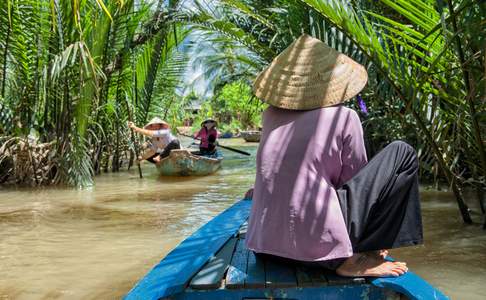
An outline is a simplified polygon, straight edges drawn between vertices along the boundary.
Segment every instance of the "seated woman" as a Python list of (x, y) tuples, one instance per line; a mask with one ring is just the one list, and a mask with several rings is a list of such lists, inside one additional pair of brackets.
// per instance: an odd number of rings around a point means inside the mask
[(351, 109), (344, 107), (342, 103), (358, 94), (367, 83), (367, 73), (363, 66), (308, 35), (303, 35), (284, 51), (257, 77), (253, 87), (256, 95), (270, 105), (263, 114), (263, 131), (257, 155), (257, 165), (254, 189), (248, 191), (246, 196), (253, 199), (246, 241), (248, 248), (258, 253), (303, 262), (315, 263), (334, 270), (341, 276), (399, 276), (408, 270), (404, 262), (390, 262), (384, 259), (387, 254), (387, 249), (420, 244), (423, 238), (418, 188), (418, 164), (415, 149), (403, 142), (392, 142), (368, 163), (364, 145), (363, 130), (357, 113)]
[(218, 131), (216, 130), (217, 122), (212, 119), (208, 119), (201, 123), (201, 128), (198, 133), (194, 135), (194, 138), (200, 138), (200, 143), (198, 155), (213, 155), (216, 151), (216, 147), (217, 143), (216, 142), (218, 135)]
[(159, 162), (163, 158), (169, 156), (171, 150), (176, 149), (181, 149), (180, 143), (178, 139), (171, 134), (169, 124), (157, 117), (154, 117), (143, 129), (135, 126), (133, 122), (128, 123), (129, 128), (136, 132), (146, 136), (151, 137), (151, 143), (147, 152), (141, 157), (139, 157), (139, 161), (144, 159), (150, 162), (155, 163)]

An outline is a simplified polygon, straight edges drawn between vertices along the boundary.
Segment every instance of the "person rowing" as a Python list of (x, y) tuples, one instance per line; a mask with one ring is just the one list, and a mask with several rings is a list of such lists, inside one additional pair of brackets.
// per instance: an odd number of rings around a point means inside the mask
[(415, 150), (405, 142), (397, 141), (388, 145), (368, 162), (364, 144), (363, 131), (358, 113), (342, 104), (357, 95), (366, 85), (367, 73), (364, 67), (345, 55), (338, 52), (317, 39), (303, 35), (277, 56), (271, 64), (257, 76), (253, 86), (256, 96), (270, 105), (263, 113), (263, 129), (257, 155), (256, 177), (254, 186), (244, 197), (253, 199), (246, 238), (246, 246), (258, 254), (276, 259), (324, 266), (343, 276), (371, 276), (376, 277), (399, 276), (408, 271), (406, 263), (386, 260), (388, 249), (422, 244), (423, 237), (418, 184), (418, 162)]
[(180, 143), (178, 139), (171, 133), (169, 124), (158, 117), (154, 117), (153, 119), (142, 128), (137, 127), (133, 122), (128, 122), (128, 127), (135, 132), (142, 134), (151, 138), (151, 143), (147, 146), (147, 150), (142, 156), (137, 159), (141, 160), (146, 160), (152, 163), (158, 163), (162, 159), (168, 156), (173, 149), (181, 149)]
[(199, 151), (195, 154), (202, 155), (208, 155), (206, 156), (213, 155), (216, 151), (217, 139), (219, 134), (216, 128), (217, 124), (216, 120), (211, 119), (207, 119), (201, 123), (201, 129), (194, 135), (194, 139), (200, 139)]

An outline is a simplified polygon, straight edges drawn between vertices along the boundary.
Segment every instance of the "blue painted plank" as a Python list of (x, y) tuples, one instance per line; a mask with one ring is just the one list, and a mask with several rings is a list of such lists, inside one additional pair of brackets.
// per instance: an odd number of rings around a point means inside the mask
[(362, 284), (366, 282), (366, 279), (362, 277), (345, 277), (337, 275), (334, 271), (326, 270), (324, 268), (323, 273), (327, 278), (329, 285), (345, 285)]
[(364, 285), (336, 286), (298, 288), (281, 288), (247, 289), (227, 290), (229, 289), (220, 289), (205, 291), (189, 291), (185, 293), (179, 294), (173, 299), (177, 300), (224, 300), (247, 299), (278, 299), (301, 300), (341, 300), (345, 299), (360, 300), (386, 300), (387, 290), (376, 287), (369, 284)]
[(328, 281), (327, 278), (324, 273), (325, 272), (322, 267), (314, 266), (313, 267), (309, 267), (307, 268), (307, 272), (310, 277), (312, 281), (312, 285), (315, 286), (324, 286), (328, 285)]
[[(443, 293), (436, 289), (423, 279), (409, 270), (408, 272), (398, 277), (375, 278), (369, 280), (372, 284), (378, 287), (387, 288), (392, 290), (403, 294), (411, 300), (446, 300), (450, 298), (446, 296)], [(393, 258), (387, 256), (387, 260), (393, 261)]]
[(264, 263), (260, 257), (256, 256), (253, 251), (249, 251), (248, 253), (247, 272), (247, 276), (245, 282), (245, 288), (265, 288), (265, 276)]
[(294, 267), (280, 262), (275, 261), (271, 259), (265, 259), (265, 269), (266, 283), (266, 287), (295, 287), (297, 284)]
[(413, 300), (445, 300), (450, 298), (446, 296), (443, 293), (436, 289), (420, 277), (410, 271), (398, 277), (376, 278), (370, 280), (372, 284), (378, 287), (387, 288), (405, 295), (408, 299)]
[(194, 289), (212, 289), (219, 288), (221, 284), (224, 274), (228, 268), (230, 262), (236, 245), (237, 238), (231, 238), (216, 255), (216, 256), (209, 261), (193, 278), (190, 283), (190, 287)]
[(296, 275), (297, 283), (299, 287), (306, 287), (313, 286), (312, 277), (311, 277), (309, 268), (305, 266), (299, 265), (297, 266), (296, 267)]
[(239, 230), (238, 237), (241, 239), (245, 239), (247, 231), (248, 225), (248, 224), (246, 221), (241, 227)]
[(203, 226), (180, 244), (172, 251), (143, 278), (139, 281), (125, 297), (126, 300), (137, 299), (158, 299), (170, 296), (183, 291), (187, 282), (231, 237), (237, 233), (241, 225), (248, 218), (251, 205), (251, 201), (245, 200), (241, 200), (214, 218)]
[(245, 280), (247, 276), (246, 272), (247, 270), (248, 250), (245, 245), (245, 240), (239, 239), (228, 270), (226, 277), (226, 288), (231, 289), (240, 288), (244, 287)]

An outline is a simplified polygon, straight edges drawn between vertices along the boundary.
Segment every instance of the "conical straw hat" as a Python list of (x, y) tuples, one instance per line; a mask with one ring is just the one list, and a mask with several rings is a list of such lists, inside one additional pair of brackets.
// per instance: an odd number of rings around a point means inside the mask
[(294, 110), (307, 110), (339, 104), (358, 94), (365, 87), (367, 80), (367, 73), (364, 67), (352, 59), (328, 46), (323, 42), (308, 35), (304, 34), (295, 41), (274, 59), (272, 63), (258, 75), (253, 85), (254, 94), (265, 102), (273, 106)]
[(144, 127), (146, 130), (149, 126), (154, 125), (162, 125), (167, 128), (169, 128), (169, 124), (158, 117), (155, 117), (151, 119), (149, 123), (147, 123)]
[(218, 124), (216, 120), (209, 118), (211, 119), (208, 119), (204, 120), (201, 124), (201, 126), (203, 126), (207, 123), (211, 123), (210, 122), (214, 123), (214, 126), (212, 127), (216, 127)]

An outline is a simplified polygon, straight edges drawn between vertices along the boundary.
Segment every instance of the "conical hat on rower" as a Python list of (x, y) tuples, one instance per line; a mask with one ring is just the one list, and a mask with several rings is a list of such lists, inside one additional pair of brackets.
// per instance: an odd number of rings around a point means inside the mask
[(151, 119), (149, 123), (147, 123), (144, 127), (144, 129), (146, 129), (152, 125), (162, 125), (166, 128), (168, 128), (170, 127), (169, 124), (158, 117), (155, 117)]
[(319, 40), (305, 34), (296, 40), (273, 60), (271, 64), (258, 75), (253, 85), (254, 94), (263, 101), (273, 106), (293, 110), (308, 110), (340, 104), (358, 94), (366, 85), (368, 76), (364, 67), (349, 57), (335, 50)]
[(209, 118), (211, 119), (208, 119), (204, 120), (201, 124), (201, 126), (203, 126), (207, 123), (214, 123), (214, 126), (212, 127), (216, 127), (218, 124), (216, 120)]

